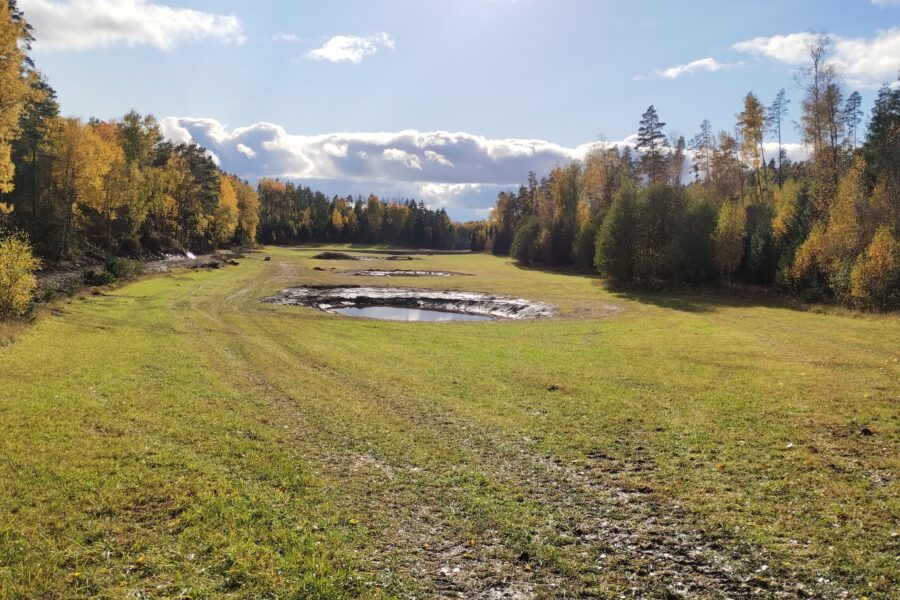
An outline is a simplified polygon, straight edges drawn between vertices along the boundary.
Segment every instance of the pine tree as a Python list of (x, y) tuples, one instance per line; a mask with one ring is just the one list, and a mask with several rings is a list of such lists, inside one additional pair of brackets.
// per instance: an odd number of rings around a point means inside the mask
[(673, 186), (678, 187), (682, 187), (682, 173), (686, 159), (686, 143), (683, 136), (679, 136), (674, 143), (674, 151), (671, 157), (670, 165), (671, 175), (671, 181)]
[(637, 149), (640, 154), (640, 162), (642, 171), (649, 179), (650, 183), (661, 182), (665, 176), (667, 157), (663, 150), (667, 147), (666, 137), (663, 131), (665, 123), (660, 121), (655, 107), (651, 105), (643, 114), (639, 124)]
[(695, 179), (699, 182), (701, 171), (706, 182), (710, 182), (712, 175), (712, 161), (715, 143), (713, 132), (709, 120), (705, 119), (701, 124), (700, 132), (693, 137), (689, 144), (689, 148), (694, 151), (694, 159), (693, 170), (695, 174)]
[(783, 187), (784, 182), (783, 173), (783, 163), (784, 153), (782, 143), (782, 127), (784, 120), (788, 113), (788, 105), (791, 101), (786, 96), (784, 88), (781, 88), (777, 94), (775, 99), (772, 104), (768, 107), (766, 117), (766, 123), (769, 130), (776, 134), (778, 145), (778, 182), (779, 188)]
[(862, 120), (863, 113), (861, 109), (862, 98), (858, 91), (854, 91), (847, 99), (844, 106), (842, 117), (847, 133), (848, 142), (854, 150), (857, 149), (858, 127)]

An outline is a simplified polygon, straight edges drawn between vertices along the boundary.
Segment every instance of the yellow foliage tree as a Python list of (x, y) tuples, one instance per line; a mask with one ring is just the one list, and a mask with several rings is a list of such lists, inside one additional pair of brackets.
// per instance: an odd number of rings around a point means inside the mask
[(800, 183), (794, 179), (789, 179), (784, 182), (782, 186), (773, 190), (773, 200), (774, 216), (772, 226), (774, 241), (779, 244), (790, 232), (791, 225), (797, 212), (798, 206), (798, 200), (800, 192)]
[(815, 224), (807, 237), (797, 250), (791, 269), (791, 277), (795, 282), (814, 279), (818, 273), (824, 271), (824, 267), (821, 263), (821, 257), (824, 253), (825, 226), (820, 223)]
[(0, 192), (9, 194), (13, 189), (14, 165), (12, 159), (12, 142), (18, 138), (20, 130), (20, 115), (32, 93), (30, 78), (35, 75), (29, 72), (26, 53), (30, 36), (26, 22), (10, 2), (0, 2)]
[(256, 240), (257, 230), (259, 219), (260, 200), (256, 191), (247, 183), (242, 181), (237, 178), (232, 176), (232, 184), (237, 194), (238, 218), (238, 230), (240, 234), (242, 243), (246, 243), (253, 244)]
[(239, 218), (238, 201), (237, 194), (230, 178), (224, 175), (220, 175), (220, 190), (217, 207), (208, 220), (208, 228), (212, 243), (225, 243), (233, 237), (237, 228)]
[(116, 148), (104, 140), (90, 127), (83, 125), (77, 118), (68, 118), (63, 121), (60, 134), (54, 141), (53, 152), (56, 158), (52, 164), (52, 177), (54, 188), (60, 191), (59, 198), (64, 218), (61, 234), (61, 254), (66, 253), (69, 237), (73, 229), (77, 225), (78, 209), (79, 205), (102, 210), (105, 202), (105, 179), (115, 158)]
[(714, 260), (726, 280), (730, 284), (732, 275), (740, 264), (743, 255), (746, 220), (745, 207), (740, 203), (729, 201), (725, 201), (720, 209), (717, 224), (714, 235)]
[(37, 283), (34, 273), (40, 266), (40, 262), (33, 255), (29, 244), (24, 240), (16, 236), (11, 236), (0, 240), (0, 317), (23, 314), (30, 302)]
[(900, 244), (886, 225), (878, 229), (866, 251), (857, 258), (851, 274), (851, 296), (857, 303), (867, 306), (886, 309), (896, 305), (900, 300)]

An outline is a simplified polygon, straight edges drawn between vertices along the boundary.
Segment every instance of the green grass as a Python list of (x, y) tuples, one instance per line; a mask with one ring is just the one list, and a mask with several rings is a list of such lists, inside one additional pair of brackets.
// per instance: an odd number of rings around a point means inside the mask
[[(897, 317), (798, 311), (779, 303), (706, 294), (646, 295), (610, 293), (596, 277), (519, 269), (503, 259), (484, 255), (428, 255), (413, 266), (473, 273), (472, 277), (375, 280), (375, 284), (468, 289), (525, 297), (557, 305), (561, 316), (543, 321), (490, 323), (397, 323), (339, 317), (308, 309), (262, 304), (259, 299), (296, 283), (361, 283), (340, 270), (383, 265), (310, 260), (319, 249), (269, 248), (225, 269), (145, 279), (110, 292), (58, 304), (26, 329), (3, 329), (0, 371), (0, 598), (257, 598), (429, 597), (456, 592), (490, 598), (486, 584), (523, 597), (662, 595), (679, 576), (691, 578), (691, 566), (674, 560), (669, 574), (659, 572), (660, 560), (618, 543), (646, 539), (655, 547), (682, 549), (681, 534), (735, 563), (762, 590), (799, 583), (826, 596), (848, 590), (852, 597), (889, 598), (899, 582), (900, 324)], [(405, 268), (411, 263), (384, 263), (385, 268)]]

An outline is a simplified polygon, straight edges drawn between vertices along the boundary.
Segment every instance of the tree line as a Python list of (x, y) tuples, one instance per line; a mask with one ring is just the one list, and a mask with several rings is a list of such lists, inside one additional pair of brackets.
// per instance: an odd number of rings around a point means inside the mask
[[(830, 39), (821, 34), (810, 41), (808, 63), (795, 76), (802, 95), (797, 125), (809, 158), (792, 163), (784, 149), (782, 135), (788, 126), (789, 100), (783, 88), (767, 107), (752, 91), (745, 96), (733, 130), (715, 133), (709, 121), (703, 122), (694, 138), (667, 138), (660, 116), (652, 105), (642, 114), (635, 148), (598, 146), (582, 160), (558, 166), (540, 180), (533, 172), (517, 192), (501, 192), (488, 220), (473, 231), (472, 249), (512, 256), (523, 264), (554, 265), (574, 264), (597, 271), (615, 281), (629, 284), (667, 281), (769, 284), (815, 301), (830, 300), (863, 307), (890, 309), (900, 306), (900, 83), (881, 87), (865, 129), (859, 92), (847, 93), (839, 72), (828, 61)], [(774, 156), (766, 156), (767, 140), (775, 142)]]
[(204, 149), (194, 144), (173, 144), (164, 140), (156, 119), (131, 111), (120, 119), (104, 121), (61, 116), (55, 92), (27, 55), (32, 41), (31, 30), (13, 0), (0, 2), (0, 184), (0, 224), (7, 238), (14, 236), (23, 244), (26, 237), (39, 257), (53, 261), (84, 254), (141, 256), (145, 253), (182, 249), (204, 249), (231, 242), (243, 243), (255, 241), (258, 221), (258, 199), (254, 188), (236, 176), (223, 172)]
[(33, 33), (14, 0), (0, 0), (0, 316), (24, 311), (36, 284), (34, 271), (42, 264), (86, 257), (111, 261), (114, 256), (138, 258), (179, 251), (207, 252), (223, 245), (253, 245), (259, 238), (266, 243), (337, 242), (367, 242), (435, 248), (469, 248), (472, 227), (453, 223), (443, 209), (427, 209), (421, 202), (332, 197), (305, 187), (263, 178), (256, 187), (220, 169), (209, 152), (194, 143), (176, 144), (165, 140), (155, 117), (131, 111), (121, 118), (106, 121), (62, 116), (55, 91), (29, 58)]
[(407, 200), (385, 201), (372, 194), (367, 199), (335, 196), (329, 200), (324, 194), (289, 182), (264, 177), (258, 185), (260, 224), (259, 241), (268, 244), (290, 244), (320, 242), (374, 243), (436, 249), (466, 249), (470, 248), (472, 226), (453, 222), (443, 208), (433, 209), (426, 207), (421, 201)]

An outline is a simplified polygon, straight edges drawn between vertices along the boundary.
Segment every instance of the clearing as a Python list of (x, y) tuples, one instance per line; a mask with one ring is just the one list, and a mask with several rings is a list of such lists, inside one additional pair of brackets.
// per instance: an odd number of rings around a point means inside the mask
[(261, 302), (295, 286), (351, 286), (360, 279), (340, 270), (317, 270), (319, 249), (267, 248), (221, 270), (170, 273), (49, 307), (31, 328), (18, 327), (0, 357), (0, 598), (381, 598), (743, 597), (890, 598), (898, 584), (900, 541), (900, 321), (895, 317), (795, 310), (782, 301), (700, 294), (616, 294), (591, 276), (517, 268), (504, 259), (485, 255), (419, 254), (416, 269), (468, 273), (468, 277), (418, 278), (416, 287), (524, 298), (556, 308), (555, 317), (484, 322), (408, 323), (348, 317), (305, 307)]

